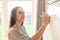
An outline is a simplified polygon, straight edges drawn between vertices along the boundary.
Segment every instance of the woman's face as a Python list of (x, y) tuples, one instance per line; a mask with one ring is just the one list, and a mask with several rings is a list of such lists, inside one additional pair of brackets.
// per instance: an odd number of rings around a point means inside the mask
[(16, 20), (23, 22), (25, 17), (24, 11), (23, 8), (18, 8), (16, 14)]

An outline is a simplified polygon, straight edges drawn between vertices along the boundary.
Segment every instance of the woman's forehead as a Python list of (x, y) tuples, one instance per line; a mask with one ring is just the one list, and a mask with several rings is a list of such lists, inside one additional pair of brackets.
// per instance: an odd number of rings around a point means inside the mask
[(18, 8), (17, 11), (20, 11), (18, 12), (23, 11), (24, 11), (23, 8)]

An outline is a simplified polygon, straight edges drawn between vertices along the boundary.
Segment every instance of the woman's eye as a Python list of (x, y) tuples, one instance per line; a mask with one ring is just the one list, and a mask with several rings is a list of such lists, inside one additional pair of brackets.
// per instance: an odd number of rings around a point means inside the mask
[(24, 14), (24, 12), (19, 12), (19, 14)]
[(19, 14), (24, 14), (21, 12), (19, 12)]

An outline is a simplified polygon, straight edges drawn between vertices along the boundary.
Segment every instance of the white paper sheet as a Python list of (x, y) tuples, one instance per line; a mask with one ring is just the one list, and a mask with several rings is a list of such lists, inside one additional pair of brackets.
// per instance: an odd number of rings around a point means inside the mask
[(56, 15), (52, 15), (50, 19), (50, 26), (52, 34), (52, 40), (60, 40), (60, 17), (59, 19)]

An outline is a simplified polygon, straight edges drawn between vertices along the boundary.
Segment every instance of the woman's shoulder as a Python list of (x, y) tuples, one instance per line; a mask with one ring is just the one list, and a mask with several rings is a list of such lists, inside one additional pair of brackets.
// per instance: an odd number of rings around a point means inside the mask
[(22, 32), (26, 31), (24, 26), (20, 27), (16, 27), (14, 26), (10, 28), (9, 27), (8, 33), (15, 32)]
[(13, 27), (11, 27), (10, 29), (9, 27), (8, 33), (10, 33), (16, 31), (17, 31), (17, 29)]
[(8, 32), (8, 36), (19, 36), (19, 31), (18, 33), (17, 29), (12, 27), (13, 28), (10, 28)]
[(16, 31), (17, 29), (17, 28), (14, 24), (10, 29), (9, 27), (9, 31)]

